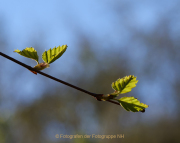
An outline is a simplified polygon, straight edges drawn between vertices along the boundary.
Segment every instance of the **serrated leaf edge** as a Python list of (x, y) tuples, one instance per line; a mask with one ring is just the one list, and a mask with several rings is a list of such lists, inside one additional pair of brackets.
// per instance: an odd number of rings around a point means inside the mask
[[(46, 49), (44, 53), (43, 51), (42, 57), (43, 61), (49, 64), (53, 63), (53, 62), (62, 56), (66, 50), (68, 46), (67, 45), (64, 45), (60, 46), (56, 47), (56, 46), (52, 49), (51, 48), (48, 50), (46, 52)], [(52, 54), (52, 51), (54, 48), (54, 54)], [(59, 48), (59, 50), (62, 50), (58, 52), (57, 52)], [(44, 57), (45, 55), (45, 59)], [(54, 59), (55, 58), (57, 59)]]
[[(122, 78), (117, 79), (116, 81), (111, 84), (112, 88), (116, 91), (120, 91), (120, 94), (123, 94), (131, 91), (132, 89), (132, 88), (136, 87), (136, 85), (138, 81), (138, 80), (135, 79), (138, 78), (133, 75), (128, 75), (130, 76), (126, 76)], [(135, 85), (131, 86), (128, 88), (128, 87), (128, 85), (132, 80), (136, 80), (132, 83), (134, 83), (135, 81)], [(129, 80), (128, 81), (126, 85), (123, 89), (118, 88), (121, 87), (123, 87), (125, 84), (125, 80)], [(126, 89), (129, 88), (128, 89), (130, 90), (126, 92), (124, 92), (122, 91)], [(131, 78), (133, 79), (130, 79)]]
[[(119, 99), (112, 99), (118, 101), (123, 108), (127, 111), (136, 112), (142, 111), (147, 108), (149, 107), (149, 105), (142, 103), (136, 98), (132, 97), (123, 97)], [(126, 99), (130, 98), (134, 98), (132, 99), (137, 101), (135, 102), (139, 102), (141, 106), (142, 105), (147, 107), (138, 106), (140, 105), (136, 105), (134, 106), (138, 107), (143, 109), (141, 110), (134, 109), (137, 111), (132, 111), (129, 109), (125, 108), (122, 104), (122, 102), (126, 103), (127, 105), (128, 103), (120, 100), (123, 98), (128, 98)], [(130, 104), (130, 103), (129, 102), (129, 104)]]

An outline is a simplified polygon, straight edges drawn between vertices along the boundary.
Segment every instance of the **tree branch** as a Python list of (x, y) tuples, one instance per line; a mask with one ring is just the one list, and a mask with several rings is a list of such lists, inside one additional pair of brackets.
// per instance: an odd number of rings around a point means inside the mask
[[(102, 98), (104, 94), (99, 94), (93, 93), (78, 87), (73, 85), (61, 80), (49, 75), (42, 72), (33, 68), (33, 67), (27, 65), (7, 55), (1, 52), (0, 51), (0, 55), (20, 65), (26, 68), (31, 71), (34, 71), (44, 76), (56, 81), (66, 85), (73, 88), (85, 93), (90, 95), (94, 97), (99, 101), (103, 101), (100, 99)], [(120, 105), (119, 103), (111, 100), (105, 100), (114, 104)]]

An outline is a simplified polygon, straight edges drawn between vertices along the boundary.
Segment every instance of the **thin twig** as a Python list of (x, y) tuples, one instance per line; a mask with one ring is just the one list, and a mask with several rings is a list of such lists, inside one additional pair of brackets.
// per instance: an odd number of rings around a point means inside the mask
[[(61, 80), (49, 75), (42, 72), (33, 68), (33, 67), (27, 65), (7, 55), (1, 52), (0, 51), (0, 55), (20, 65), (32, 71), (34, 71), (40, 74), (56, 81), (66, 85), (73, 88), (85, 93), (86, 93), (94, 97), (99, 101), (102, 101), (101, 98), (103, 95), (104, 94), (99, 94), (93, 93), (78, 87), (73, 85)], [(114, 101), (110, 100), (105, 100), (114, 104), (120, 105), (120, 104)]]

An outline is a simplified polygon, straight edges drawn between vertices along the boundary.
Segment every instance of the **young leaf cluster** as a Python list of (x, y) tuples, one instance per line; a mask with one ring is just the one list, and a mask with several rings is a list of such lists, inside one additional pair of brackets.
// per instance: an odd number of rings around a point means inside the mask
[[(37, 65), (33, 67), (35, 68), (33, 69), (42, 70), (51, 66), (49, 65), (56, 60), (61, 57), (66, 50), (67, 49), (67, 45), (63, 45), (61, 46), (56, 47), (58, 48), (54, 47), (52, 50), (51, 48), (47, 51), (43, 52), (42, 57), (43, 61), (44, 61), (43, 63), (39, 63), (38, 59), (39, 61), (39, 58), (37, 52), (34, 48), (30, 47), (28, 47), (22, 50), (23, 51), (18, 50), (18, 49), (13, 52), (15, 52), (27, 58), (30, 58), (36, 61), (37, 63)], [(37, 74), (36, 72), (32, 71), (33, 73)]]
[(109, 94), (103, 97), (102, 96), (102, 100), (114, 100), (118, 102), (119, 102), (119, 103), (125, 110), (135, 112), (145, 112), (145, 108), (149, 108), (147, 107), (149, 106), (143, 103), (139, 103), (141, 102), (136, 99), (138, 98), (130, 97), (123, 97), (119, 99), (117, 99), (115, 98), (119, 96), (119, 94), (123, 94), (131, 91), (132, 89), (132, 88), (136, 87), (136, 85), (138, 81), (133, 75), (130, 75), (125, 77), (120, 79), (120, 78), (114, 82), (112, 84), (112, 88), (115, 90), (114, 93)]

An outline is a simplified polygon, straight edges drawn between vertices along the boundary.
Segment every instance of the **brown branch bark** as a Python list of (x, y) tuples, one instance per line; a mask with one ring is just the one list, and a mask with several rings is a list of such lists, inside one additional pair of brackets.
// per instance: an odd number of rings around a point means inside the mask
[[(56, 78), (52, 76), (47, 74), (35, 69), (34, 68), (23, 63), (5, 54), (1, 52), (0, 51), (0, 55), (20, 65), (28, 69), (28, 70), (36, 72), (44, 76), (56, 81), (66, 85), (80, 91), (90, 95), (94, 97), (99, 101), (103, 101), (100, 99), (102, 98), (104, 94), (99, 94), (93, 93), (78, 87), (64, 81)], [(108, 102), (118, 105), (120, 105), (119, 103), (111, 100), (105, 100)]]

